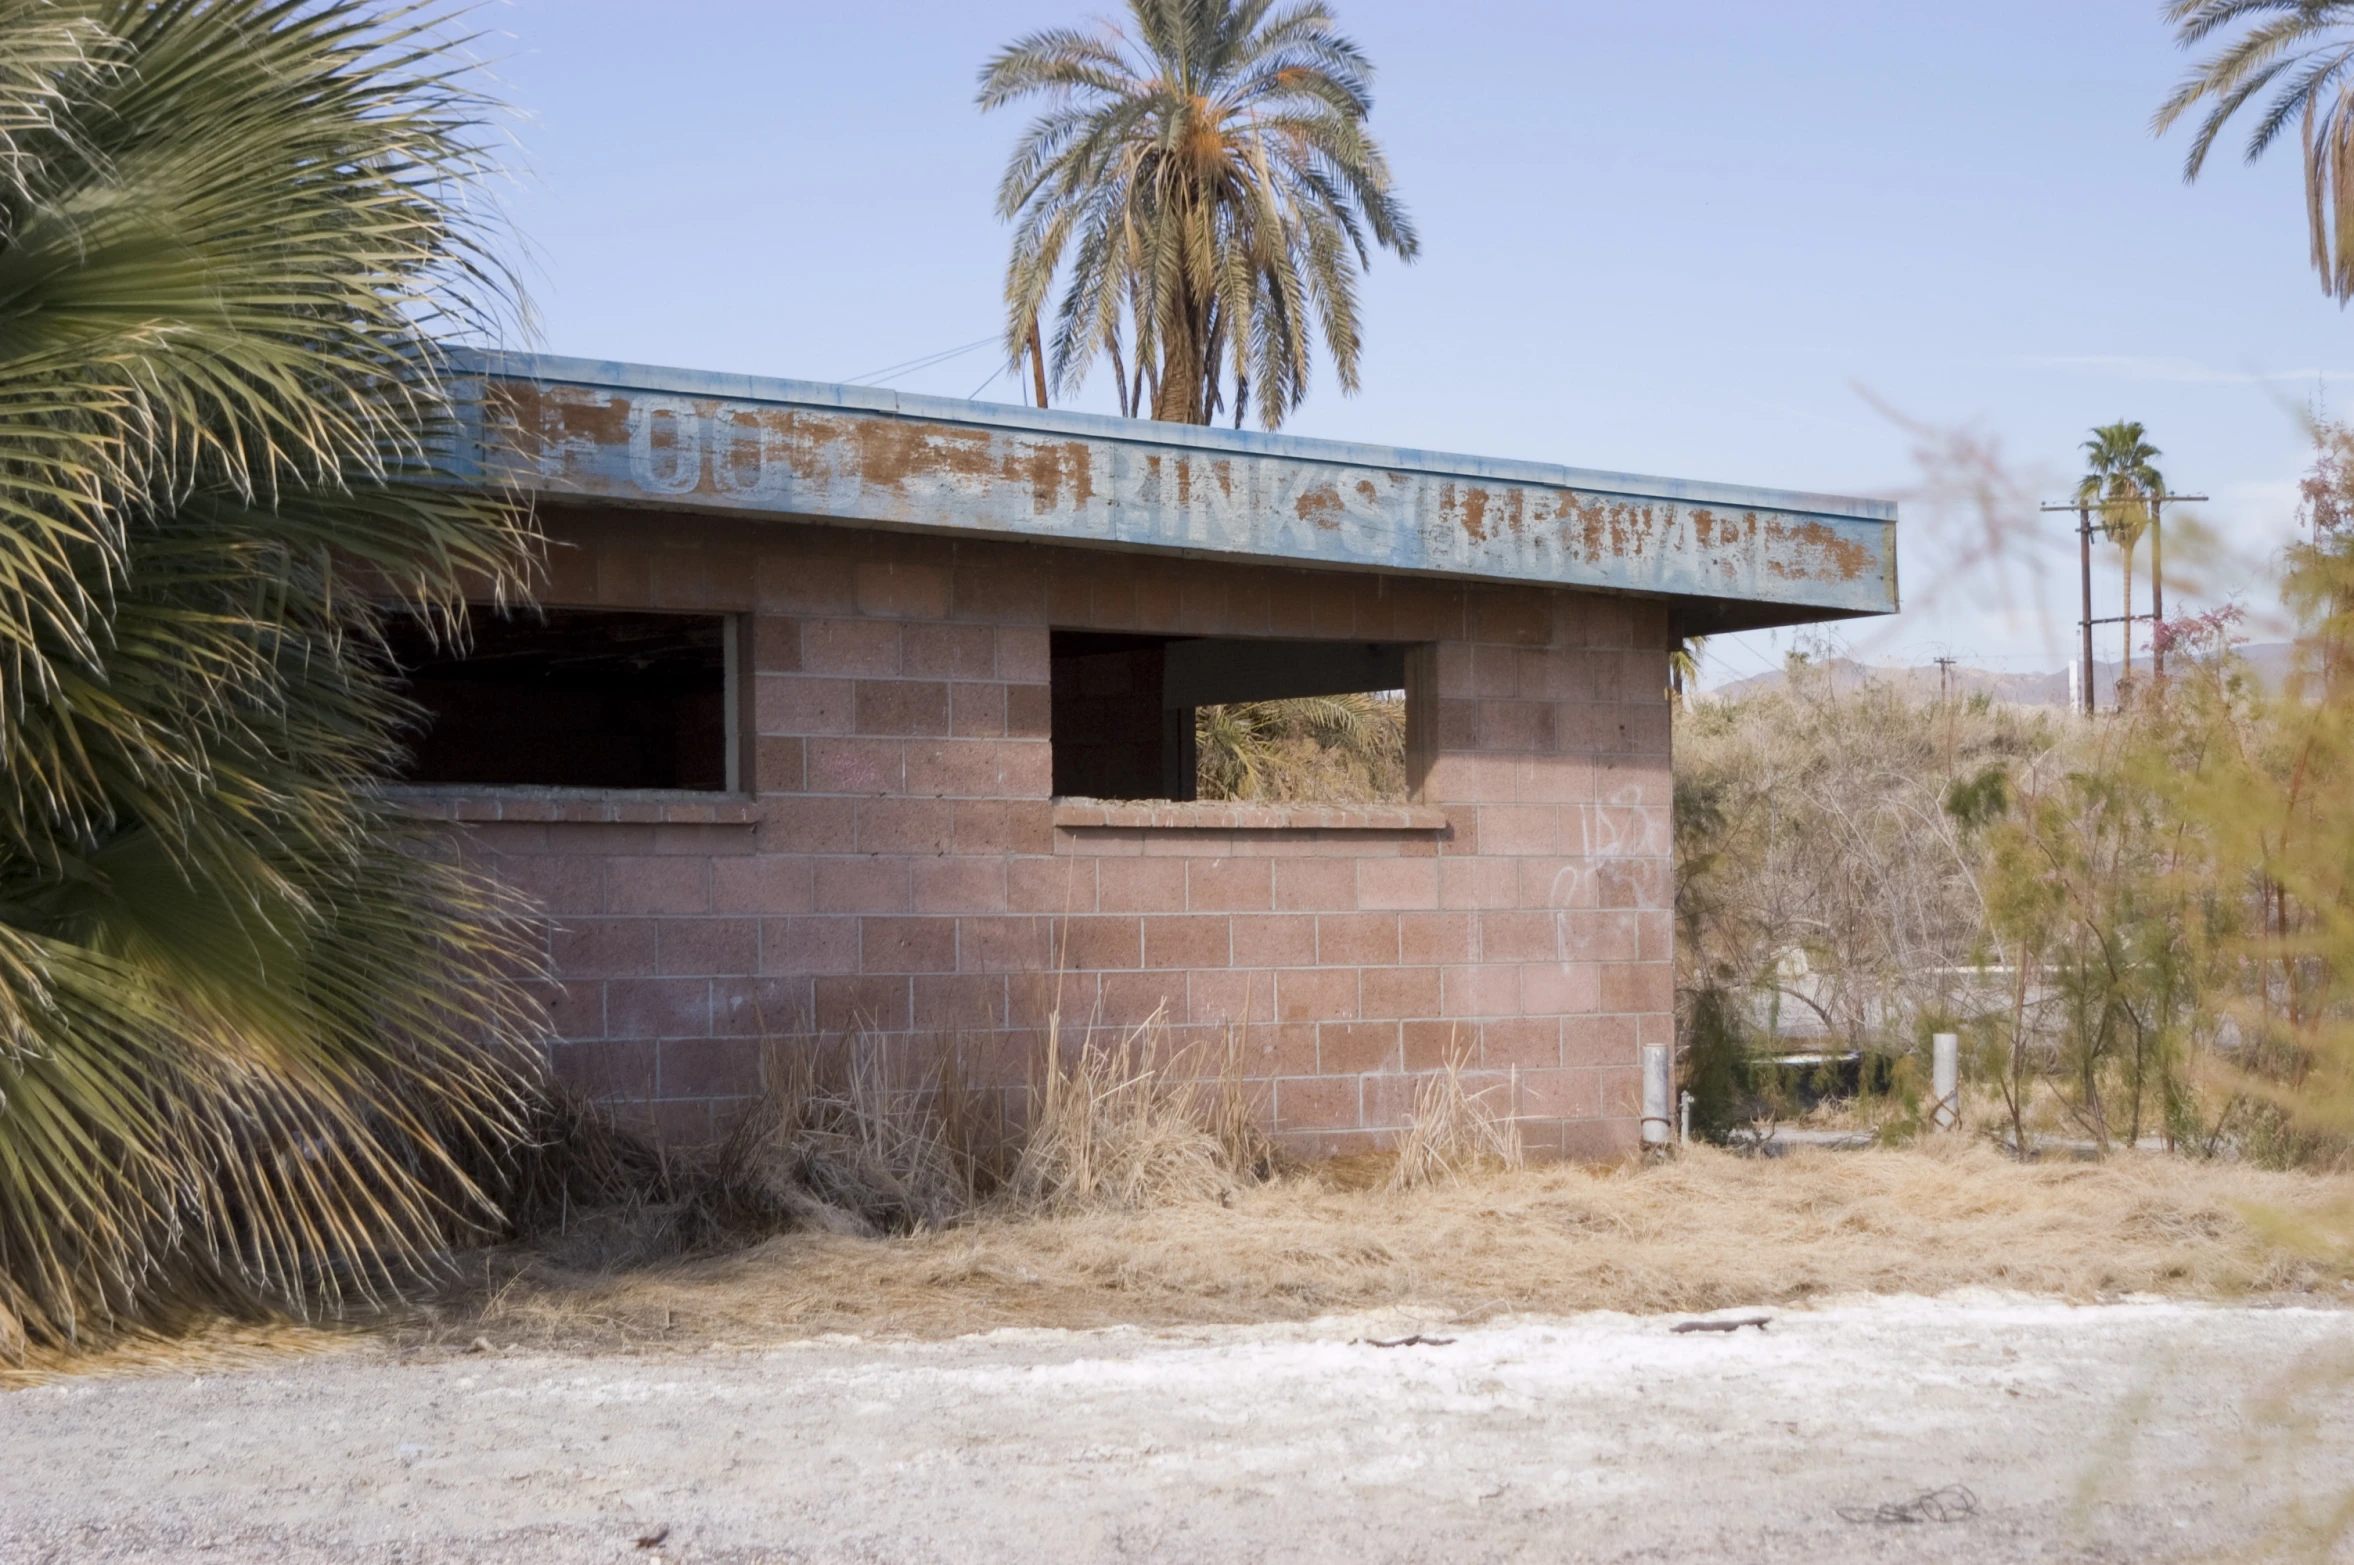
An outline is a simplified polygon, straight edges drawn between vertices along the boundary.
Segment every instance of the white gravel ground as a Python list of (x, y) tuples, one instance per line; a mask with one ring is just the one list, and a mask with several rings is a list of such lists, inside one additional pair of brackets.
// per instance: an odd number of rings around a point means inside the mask
[[(2144, 1303), (2090, 1307), (1987, 1297), (1874, 1300), (1782, 1313), (1765, 1333), (1671, 1335), (1671, 1321), (1602, 1314), (1453, 1330), (1402, 1314), (1290, 1326), (1171, 1331), (1014, 1331), (922, 1345), (833, 1338), (774, 1350), (589, 1358), (520, 1352), (399, 1356), (377, 1347), (235, 1374), (76, 1381), (0, 1395), (0, 1561), (390, 1562), (1283, 1560), (1388, 1561), (2246, 1559), (2264, 1528), (2354, 1482), (2354, 1312)], [(1891, 1526), (1839, 1513), (1959, 1482), (1979, 1496), (1979, 1515), (1959, 1522)], [(2317, 1418), (2287, 1456), (2263, 1449), (2256, 1400), (2285, 1384)], [(1350, 1339), (1421, 1329), (1454, 1342), (1380, 1349)]]

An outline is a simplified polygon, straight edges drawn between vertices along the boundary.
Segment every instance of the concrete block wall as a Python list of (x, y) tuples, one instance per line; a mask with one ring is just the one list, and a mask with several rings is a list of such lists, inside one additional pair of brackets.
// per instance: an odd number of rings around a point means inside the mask
[[(1637, 1143), (1640, 1045), (1672, 1036), (1669, 726), (1664, 604), (1574, 591), (1183, 560), (1075, 548), (627, 511), (551, 510), (551, 603), (744, 615), (743, 794), (586, 802), (484, 790), (419, 803), (454, 819), (501, 873), (547, 902), (563, 1074), (644, 1111), (673, 1138), (711, 1137), (755, 1084), (762, 1038), (867, 1025), (914, 1038), (957, 1036), (1008, 1083), (1020, 1082), (1048, 1006), (1074, 1025), (1129, 1026), (1161, 1008), (1181, 1037), (1239, 1037), (1271, 1129), (1305, 1152), (1360, 1150), (1402, 1124), (1420, 1074), (1459, 1050), (1477, 1087), (1512, 1095), (1534, 1150), (1605, 1159)], [(1405, 641), (1427, 645), (1410, 697), (1425, 810), (1292, 816), (1238, 809), (1183, 827), (1058, 808), (1051, 796), (1048, 636), (1051, 629)]]

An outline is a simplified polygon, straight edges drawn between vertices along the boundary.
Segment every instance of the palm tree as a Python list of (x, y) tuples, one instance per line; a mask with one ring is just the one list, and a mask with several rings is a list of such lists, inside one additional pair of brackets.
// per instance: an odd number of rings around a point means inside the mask
[(1207, 800), (1262, 800), (1296, 802), (1365, 802), (1404, 797), (1405, 779), (1405, 716), (1403, 700), (1358, 693), (1234, 703), (1196, 709), (1197, 777), (1200, 797)]
[(1008, 359), (1019, 361), (1067, 258), (1070, 276), (1057, 313), (1052, 352), (1055, 386), (1075, 390), (1098, 355), (1110, 356), (1123, 414), (1204, 424), (1229, 407), (1238, 428), (1251, 401), (1265, 427), (1276, 428), (1308, 391), (1313, 336), (1318, 329), (1344, 392), (1359, 387), (1358, 274), (1377, 244), (1410, 261), (1420, 248), (1381, 151), (1365, 131), (1372, 68), (1319, 0), (1273, 9), (1273, 0), (1128, 0), (1129, 28), (1049, 29), (1022, 38), (987, 64), (978, 100), (984, 111), (1042, 94), (1050, 105), (1016, 143), (998, 193), (999, 214), (1017, 225), (1006, 285)]
[(2164, 480), (2151, 462), (2163, 453), (2146, 442), (2144, 426), (2137, 422), (2123, 421), (2095, 428), (2082, 448), (2087, 453), (2088, 471), (2077, 487), (2077, 501), (2098, 506), (2104, 534), (2119, 546), (2123, 554), (2124, 632), (2123, 677), (2131, 677), (2133, 553), (2152, 518), (2151, 501), (2165, 494)]
[(2204, 100), (2210, 105), (2192, 140), (2184, 168), (2185, 181), (2196, 179), (2226, 122), (2259, 97), (2266, 98), (2246, 143), (2245, 160), (2255, 163), (2294, 122), (2302, 145), (2311, 261), (2326, 291), (2342, 305), (2354, 296), (2354, 73), (2354, 0), (2169, 0), (2163, 13), (2182, 48), (2193, 48), (2226, 29), (2250, 24), (2218, 52), (2198, 64), (2160, 108), (2152, 125), (2160, 135)]
[(483, 1200), (467, 1173), (513, 1136), (541, 1030), (528, 911), (481, 874), (413, 839), (371, 786), (397, 760), (406, 713), (383, 649), (384, 604), (403, 604), (462, 635), (466, 584), (518, 593), (537, 546), (528, 515), (426, 478), (449, 409), (431, 332), (496, 321), (511, 301), (468, 194), (485, 168), (483, 114), (430, 14), (393, 0), (0, 0), (0, 597), (0, 1351), (78, 1342), (210, 1304), (302, 1306), (413, 1273)]

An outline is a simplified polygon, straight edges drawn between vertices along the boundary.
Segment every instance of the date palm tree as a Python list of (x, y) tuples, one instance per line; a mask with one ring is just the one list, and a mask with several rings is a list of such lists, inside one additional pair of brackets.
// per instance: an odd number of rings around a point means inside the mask
[(2159, 108), (2152, 126), (2161, 135), (2202, 103), (2208, 105), (2185, 158), (2184, 179), (2195, 181), (2222, 130), (2240, 112), (2261, 100), (2245, 148), (2246, 161), (2255, 162), (2294, 124), (2302, 150), (2311, 261), (2327, 294), (2343, 305), (2354, 296), (2354, 0), (2169, 0), (2163, 13), (2182, 48), (2195, 48), (2221, 33), (2241, 29), (2192, 71)]
[(2083, 446), (2089, 466), (2077, 489), (2078, 502), (2097, 504), (2104, 534), (2121, 548), (2123, 563), (2123, 608), (2124, 644), (2122, 676), (2130, 679), (2132, 662), (2132, 588), (2134, 551), (2152, 520), (2151, 500), (2165, 495), (2165, 481), (2152, 463), (2163, 452), (2146, 442), (2144, 426), (2138, 422), (2123, 421), (2095, 428)]
[(1380, 149), (1367, 133), (1372, 67), (1319, 0), (1274, 9), (1274, 0), (1128, 0), (1126, 27), (1046, 29), (1020, 39), (985, 66), (978, 100), (985, 111), (1037, 96), (1048, 106), (1016, 143), (998, 192), (999, 214), (1017, 225), (1006, 283), (1008, 360), (1019, 361), (1067, 261), (1068, 277), (1051, 335), (1054, 384), (1075, 390), (1099, 355), (1110, 357), (1123, 414), (1205, 424), (1229, 408), (1237, 428), (1253, 402), (1262, 425), (1277, 428), (1308, 391), (1314, 337), (1320, 335), (1344, 392), (1360, 385), (1359, 273), (1379, 246), (1410, 262), (1420, 247)]
[(518, 592), (537, 546), (527, 514), (427, 479), (449, 408), (433, 334), (505, 318), (510, 300), (470, 193), (484, 167), (482, 114), (430, 14), (395, 0), (0, 0), (0, 865), (0, 1355), (164, 1323), (195, 1306), (300, 1307), (399, 1280), (481, 1206), (467, 1173), (514, 1134), (540, 1029), (527, 911), (477, 872), (412, 838), (371, 788), (398, 756), (404, 708), (382, 649), (383, 604), (404, 604), (460, 635), (466, 586)]

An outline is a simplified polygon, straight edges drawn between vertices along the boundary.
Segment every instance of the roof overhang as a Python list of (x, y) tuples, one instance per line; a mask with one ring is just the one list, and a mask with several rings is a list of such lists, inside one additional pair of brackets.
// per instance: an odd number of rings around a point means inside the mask
[(471, 478), (520, 485), (541, 497), (1273, 563), (1578, 588), (1676, 599), (1679, 630), (1687, 635), (1894, 612), (1898, 606), (1895, 504), (1885, 501), (1788, 492), (895, 393), (873, 388), (734, 376), (535, 355), (476, 354), (454, 367), (475, 385)]

